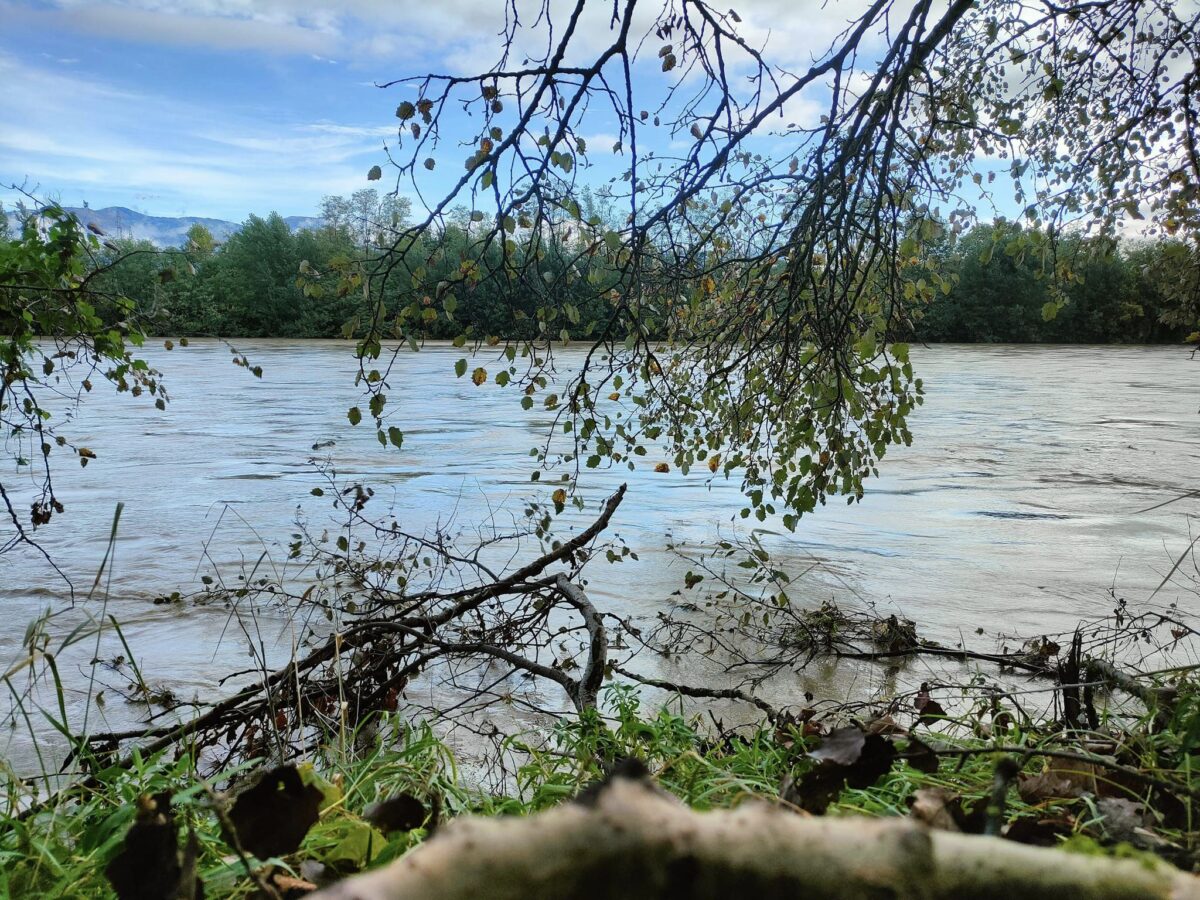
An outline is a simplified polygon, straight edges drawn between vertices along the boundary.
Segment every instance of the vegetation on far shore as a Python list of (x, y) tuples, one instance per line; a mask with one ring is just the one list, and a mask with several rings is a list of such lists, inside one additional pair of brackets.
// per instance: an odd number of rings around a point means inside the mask
[[(326, 197), (322, 227), (292, 231), (280, 215), (252, 216), (222, 245), (201, 225), (192, 226), (185, 248), (162, 248), (110, 234), (95, 264), (104, 271), (96, 289), (140, 300), (136, 313), (151, 333), (188, 336), (330, 338), (354, 335), (346, 327), (365, 306), (362, 291), (324, 277), (391, 264), (389, 244), (408, 224), (408, 205), (366, 188), (350, 198)], [(1083, 238), (1001, 220), (976, 226), (953, 242), (947, 234), (930, 246), (947, 286), (893, 327), (892, 339), (937, 342), (1084, 343), (1160, 343), (1184, 341), (1195, 329), (1198, 312), (1182, 302), (1178, 284), (1195, 268), (1188, 245), (1182, 240)], [(524, 303), (512, 301), (512, 284), (491, 274), (461, 293), (449, 314), (442, 304), (427, 304), (417, 331), (433, 339), (454, 339), (466, 329), (478, 337), (497, 336), (506, 340), (538, 337), (537, 292), (532, 290)], [(427, 233), (409, 255), (427, 265), (422, 278), (431, 284), (451, 281), (472, 261), (488, 274), (498, 271), (499, 247), (482, 247), (470, 209), (454, 208), (438, 231)], [(556, 298), (556, 305), (574, 304), (578, 311), (566, 327), (576, 340), (593, 337), (613, 310), (593, 289), (597, 282), (620, 286), (620, 274), (602, 259), (591, 259), (575, 290)], [(371, 290), (383, 291), (384, 316), (394, 318), (409, 300), (409, 286), (395, 279), (375, 282)], [(579, 233), (550, 248), (560, 256), (559, 269), (575, 264), (587, 234)], [(611, 203), (586, 194), (583, 215), (600, 220), (613, 219)]]

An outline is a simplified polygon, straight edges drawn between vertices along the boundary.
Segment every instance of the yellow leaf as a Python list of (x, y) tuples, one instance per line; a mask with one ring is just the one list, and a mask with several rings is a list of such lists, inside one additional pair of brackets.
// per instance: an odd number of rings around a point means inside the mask
[(613, 391), (615, 392), (610, 393), (609, 398), (610, 400), (615, 401), (619, 400), (620, 396), (619, 392)]
[(705, 292), (709, 294), (713, 293), (716, 288), (716, 283), (712, 276), (705, 276), (702, 284)]
[(664, 462), (659, 462), (655, 467), (654, 471), (657, 473), (666, 473), (670, 471), (670, 467), (668, 463)]
[(708, 459), (708, 467), (711, 473), (716, 473), (720, 465), (720, 456), (714, 455)]
[(565, 489), (559, 487), (552, 495), (552, 501), (558, 506), (564, 505), (566, 501), (566, 494)]
[(472, 381), (477, 386), (482, 385), (487, 379), (487, 371), (482, 367), (477, 367), (472, 374)]

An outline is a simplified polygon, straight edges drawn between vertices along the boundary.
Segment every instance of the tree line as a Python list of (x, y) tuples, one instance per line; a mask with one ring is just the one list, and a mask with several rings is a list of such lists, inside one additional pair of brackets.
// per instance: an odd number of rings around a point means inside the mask
[[(953, 242), (947, 240), (935, 247), (946, 287), (912, 311), (895, 336), (911, 340), (937, 342), (1161, 343), (1185, 340), (1196, 328), (1198, 310), (1179, 300), (1179, 281), (1195, 277), (1192, 255), (1185, 242), (1171, 239), (1114, 242), (1106, 239), (1051, 236), (1013, 223), (980, 224)], [(161, 333), (194, 336), (325, 338), (349, 336), (347, 326), (364, 308), (358, 279), (339, 278), (335, 287), (323, 276), (359, 267), (364, 282), (387, 261), (386, 227), (366, 228), (352, 216), (325, 216), (320, 227), (293, 232), (276, 212), (264, 217), (253, 215), (222, 245), (201, 225), (192, 226), (184, 248), (163, 251), (146, 241), (109, 239), (100, 284), (110, 292), (135, 299), (150, 329)], [(511, 282), (486, 277), (456, 295), (451, 316), (427, 297), (416, 300), (424, 307), (420, 330), (429, 338), (453, 338), (468, 326), (479, 336), (536, 337), (535, 321), (544, 304), (544, 285), (527, 285), (528, 303), (513, 302)], [(470, 211), (461, 208), (450, 214), (442, 228), (409, 253), (422, 259), (426, 283), (459, 279), (463, 265), (500, 252), (498, 247), (482, 249), (473, 235)], [(606, 322), (611, 311), (595, 297), (594, 282), (618, 277), (600, 261), (591, 260), (590, 288), (576, 297), (559, 297), (553, 307), (568, 307), (571, 336), (585, 336)], [(410, 301), (403, 278), (379, 279), (368, 290), (385, 293), (390, 314)], [(575, 264), (567, 240), (557, 247), (565, 266)], [(336, 210), (345, 198), (328, 198), (324, 211)], [(557, 286), (570, 294), (570, 281)]]
[(1183, 341), (1200, 325), (1195, 253), (1184, 241), (1172, 238), (1121, 241), (1065, 235), (1053, 239), (1044, 231), (1001, 222), (973, 227), (952, 246), (933, 247), (951, 281), (947, 292), (940, 292), (916, 313), (911, 336), (928, 342), (1099, 343), (1153, 343)]
[[(348, 326), (364, 309), (362, 289), (384, 296), (390, 315), (413, 302), (410, 279), (373, 277), (392, 263), (389, 236), (408, 224), (409, 203), (365, 189), (348, 198), (332, 196), (322, 202), (320, 227), (293, 231), (278, 213), (251, 217), (222, 245), (202, 224), (191, 227), (183, 248), (163, 250), (146, 241), (109, 236), (96, 260), (98, 289), (135, 300), (139, 316), (153, 332), (190, 336), (330, 338), (352, 335)], [(1179, 287), (1197, 279), (1194, 255), (1183, 239), (1125, 240), (1057, 235), (1002, 220), (976, 226), (954, 240), (944, 237), (932, 244), (944, 286), (897, 325), (895, 337), (926, 342), (1097, 343), (1160, 343), (1187, 340), (1200, 322), (1198, 294)], [(554, 281), (555, 292), (579, 295), (545, 298), (546, 283), (525, 285), (526, 303), (512, 297), (512, 279), (499, 280), (494, 258), (480, 267), (490, 274), (456, 293), (449, 315), (443, 300), (418, 297), (420, 331), (432, 339), (451, 339), (467, 328), (480, 337), (532, 338), (547, 308), (561, 309), (571, 337), (589, 336), (608, 321), (611, 309), (597, 297), (596, 282), (618, 283), (619, 273), (602, 259), (588, 257), (586, 278)], [(462, 282), (463, 267), (501, 254), (502, 248), (479, 241), (475, 214), (461, 206), (448, 214), (441, 228), (426, 235), (399, 268), (408, 273), (419, 260), (422, 283)], [(569, 234), (549, 245), (561, 258), (560, 269), (581, 265)], [(602, 203), (588, 196), (592, 223)]]

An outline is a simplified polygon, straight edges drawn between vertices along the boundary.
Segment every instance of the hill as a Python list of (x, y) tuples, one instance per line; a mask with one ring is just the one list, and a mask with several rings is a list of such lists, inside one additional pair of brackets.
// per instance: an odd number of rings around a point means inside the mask
[[(190, 216), (171, 217), (151, 215), (121, 206), (103, 208), (65, 207), (71, 212), (77, 215), (84, 224), (94, 223), (109, 236), (146, 240), (160, 247), (181, 246), (184, 242), (187, 231), (195, 224), (205, 225), (218, 242), (222, 242), (242, 227), (240, 223), (220, 219)], [(306, 216), (287, 216), (284, 220), (293, 231), (320, 226), (321, 218)]]

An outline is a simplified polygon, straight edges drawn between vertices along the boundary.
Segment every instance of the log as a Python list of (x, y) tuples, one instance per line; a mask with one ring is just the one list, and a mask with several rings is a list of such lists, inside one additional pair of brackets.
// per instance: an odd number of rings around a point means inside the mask
[(1097, 680), (1130, 694), (1143, 702), (1148, 708), (1153, 709), (1161, 704), (1167, 708), (1173, 707), (1177, 696), (1176, 690), (1168, 687), (1147, 686), (1137, 681), (1135, 676), (1124, 671), (1104, 660), (1093, 658), (1086, 658), (1083, 663), (1084, 672), (1088, 678)]
[(1200, 880), (1162, 862), (1099, 857), (1023, 845), (1001, 839), (930, 830), (908, 819), (807, 818), (768, 804), (749, 803), (730, 811), (694, 812), (644, 781), (615, 777), (587, 804), (576, 802), (524, 818), (463, 818), (440, 830), (436, 836), (387, 867), (340, 882), (313, 896), (322, 900), (528, 900), (675, 898), (914, 898), (1026, 898), (1030, 900), (1128, 900), (1200, 898)]

